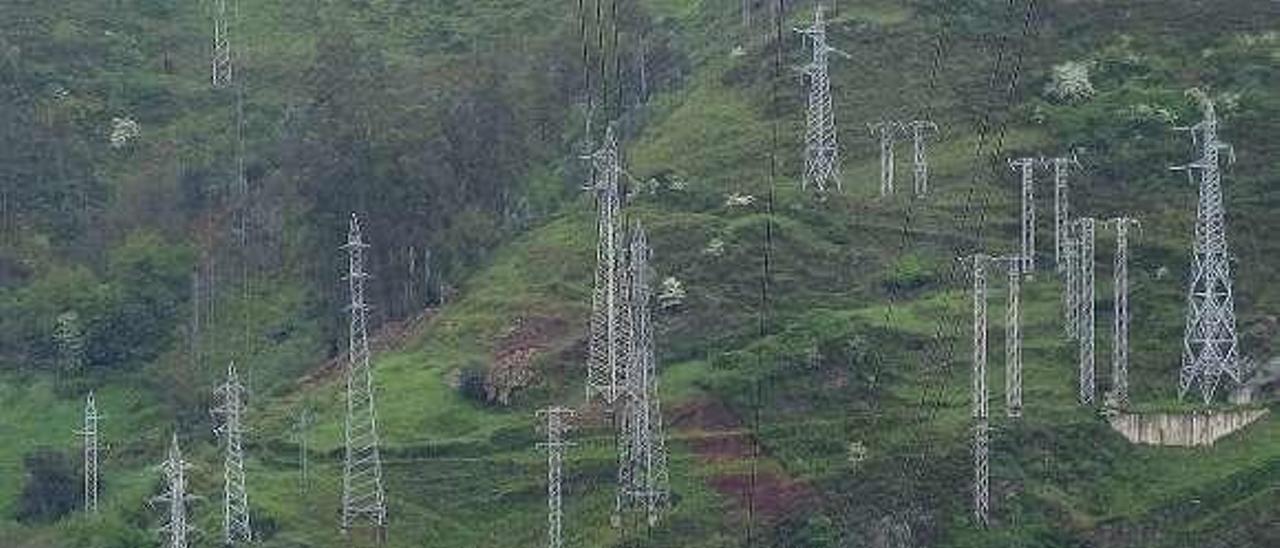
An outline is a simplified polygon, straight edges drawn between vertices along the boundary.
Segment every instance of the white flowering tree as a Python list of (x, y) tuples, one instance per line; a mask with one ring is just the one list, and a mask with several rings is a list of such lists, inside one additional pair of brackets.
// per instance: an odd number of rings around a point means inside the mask
[(1090, 80), (1090, 64), (1086, 62), (1074, 61), (1068, 61), (1052, 67), (1051, 80), (1046, 86), (1045, 93), (1050, 97), (1059, 101), (1072, 102), (1087, 100), (1095, 95), (1096, 91)]

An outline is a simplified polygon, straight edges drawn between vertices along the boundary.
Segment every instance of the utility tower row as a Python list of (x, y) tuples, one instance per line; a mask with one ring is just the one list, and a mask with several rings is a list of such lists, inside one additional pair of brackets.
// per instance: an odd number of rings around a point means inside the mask
[(972, 411), (973, 424), (973, 505), (975, 522), (984, 527), (989, 523), (989, 443), (990, 421), (988, 410), (989, 393), (987, 367), (988, 363), (987, 344), (988, 319), (987, 306), (989, 280), (988, 269), (992, 266), (1006, 266), (1008, 274), (1008, 295), (1006, 311), (1005, 355), (1005, 388), (1006, 416), (1015, 420), (1022, 416), (1022, 347), (1021, 316), (1021, 285), (1024, 261), (1020, 256), (993, 257), (985, 254), (976, 254), (967, 258), (972, 268), (973, 330)]
[[(620, 527), (625, 511), (642, 508), (650, 524), (656, 523), (668, 502), (668, 472), (653, 341), (651, 251), (644, 228), (637, 222), (628, 230), (623, 227), (621, 181), (623, 173), (616, 135), (612, 126), (608, 127), (601, 147), (586, 157), (592, 164), (592, 180), (587, 187), (595, 193), (597, 208), (597, 246), (595, 276), (589, 330), (586, 394), (587, 403), (597, 402), (604, 406), (614, 419), (619, 454), (613, 524)], [(561, 438), (573, 413), (555, 406), (540, 413), (547, 419), (547, 441), (541, 446), (548, 448), (548, 545), (557, 548), (562, 544), (561, 476), (564, 442)]]
[[(379, 542), (385, 541), (386, 513), (367, 328), (368, 307), (365, 301), (365, 283), (364, 254), (369, 245), (364, 242), (358, 217), (353, 214), (348, 227), (347, 243), (342, 247), (348, 252), (348, 280), (350, 296), (349, 354), (345, 371), (347, 408), (344, 432), (345, 445), (341, 526), (345, 535), (359, 525), (371, 525)], [(246, 390), (233, 363), (228, 366), (225, 381), (214, 391), (219, 405), (212, 411), (218, 420), (215, 431), (222, 440), (224, 451), (223, 511), (222, 544), (226, 546), (245, 545), (253, 542), (245, 474), (243, 442)], [(166, 462), (162, 466), (167, 485), (165, 493), (155, 500), (167, 503), (168, 513), (163, 531), (168, 548), (185, 547), (191, 527), (187, 524), (187, 506), (193, 497), (188, 493), (185, 472), (190, 465), (183, 459), (175, 432)], [(99, 418), (91, 393), (86, 403), (84, 429), (79, 432), (85, 439), (85, 506), (95, 511), (97, 498), (97, 422)], [(306, 459), (305, 429), (310, 426), (310, 417), (306, 414), (300, 427), (300, 447), (305, 489)]]
[[(848, 59), (849, 55), (830, 46), (827, 39), (823, 5), (819, 4), (814, 9), (813, 22), (807, 27), (793, 29), (805, 38), (811, 49), (811, 61), (799, 69), (808, 79), (805, 145), (805, 168), (802, 186), (823, 193), (833, 184), (837, 190), (842, 190), (837, 133), (830, 87), (829, 57), (832, 52)], [(880, 195), (886, 196), (895, 192), (895, 157), (894, 146), (899, 137), (909, 135), (913, 142), (913, 179), (914, 195), (919, 196), (927, 195), (929, 174), (926, 140), (929, 134), (938, 130), (937, 125), (927, 119), (904, 122), (886, 120), (868, 124), (868, 129), (879, 144), (881, 180)]]
[(933, 122), (925, 120), (914, 120), (909, 122), (885, 121), (868, 124), (868, 130), (879, 143), (881, 180), (880, 195), (885, 196), (895, 193), (895, 157), (894, 146), (899, 137), (909, 136), (913, 142), (912, 170), (914, 196), (925, 196), (928, 192), (929, 165), (927, 155), (927, 138), (930, 133), (937, 132), (938, 128)]

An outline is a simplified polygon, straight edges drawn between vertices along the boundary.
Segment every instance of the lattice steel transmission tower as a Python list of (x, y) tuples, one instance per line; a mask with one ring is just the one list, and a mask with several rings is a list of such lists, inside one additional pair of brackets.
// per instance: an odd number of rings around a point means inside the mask
[(365, 281), (368, 276), (364, 268), (364, 254), (369, 245), (363, 242), (359, 218), (353, 213), (350, 220), (347, 243), (343, 247), (348, 253), (350, 303), (349, 352), (346, 376), (347, 408), (345, 426), (345, 452), (341, 526), (344, 534), (348, 534), (358, 521), (365, 521), (374, 528), (380, 541), (384, 537), (387, 520), (376, 419), (372, 370), (367, 332), (368, 307), (365, 300)]
[(83, 440), (83, 496), (84, 510), (89, 513), (97, 513), (98, 509), (99, 482), (99, 463), (98, 424), (101, 417), (97, 412), (94, 394), (91, 390), (86, 398), (82, 429), (76, 432)]
[(211, 83), (214, 88), (225, 88), (231, 86), (233, 78), (232, 70), (232, 56), (230, 40), (230, 31), (231, 15), (228, 9), (228, 0), (216, 0), (214, 4), (214, 22), (213, 45), (211, 67)]
[(1064, 230), (1063, 237), (1064, 286), (1063, 297), (1064, 314), (1066, 334), (1070, 340), (1075, 340), (1079, 334), (1079, 269), (1079, 236), (1075, 220), (1069, 220)]
[(1199, 193), (1195, 231), (1194, 256), (1189, 287), (1182, 361), (1179, 378), (1179, 394), (1182, 398), (1198, 382), (1205, 402), (1211, 402), (1223, 373), (1237, 383), (1242, 381), (1243, 373), (1239, 356), (1233, 293), (1233, 284), (1226, 231), (1220, 168), (1220, 153), (1225, 150), (1231, 160), (1232, 148), (1218, 139), (1218, 122), (1213, 102), (1202, 96), (1203, 120), (1190, 128), (1178, 128), (1191, 134), (1193, 145), (1199, 147), (1200, 156), (1191, 163), (1174, 169), (1185, 170), (1192, 179), (1199, 174)]
[(987, 267), (991, 259), (988, 255), (977, 254), (971, 257), (973, 284), (973, 359), (972, 384), (973, 452), (973, 508), (975, 523), (984, 529), (989, 522), (989, 427), (987, 370)]
[(866, 124), (873, 138), (877, 139), (880, 152), (880, 171), (881, 177), (880, 194), (883, 197), (895, 192), (895, 180), (896, 162), (894, 146), (898, 135), (903, 129), (902, 125), (895, 121), (882, 121)]
[(1021, 328), (1022, 319), (1020, 302), (1021, 298), (1022, 262), (1021, 257), (1011, 256), (1000, 258), (1008, 266), (1008, 292), (1006, 314), (1006, 329), (1005, 340), (1006, 350), (1005, 377), (1006, 413), (1008, 417), (1017, 418), (1022, 416), (1022, 350), (1023, 344)]
[(165, 503), (167, 511), (166, 521), (159, 531), (163, 536), (165, 548), (185, 548), (189, 546), (187, 536), (195, 529), (188, 524), (187, 515), (187, 505), (195, 498), (188, 494), (186, 472), (191, 466), (183, 457), (178, 442), (176, 433), (174, 432), (166, 460), (161, 464), (160, 469), (166, 481), (166, 491), (151, 501), (153, 505), (157, 502)]
[(1034, 158), (1026, 157), (1009, 161), (1010, 167), (1015, 171), (1020, 173), (1021, 185), (1021, 254), (1023, 262), (1023, 272), (1030, 275), (1035, 269), (1035, 255), (1036, 251), (1035, 234), (1034, 171), (1035, 165), (1041, 161)]
[(612, 125), (606, 129), (603, 145), (587, 158), (592, 162), (593, 179), (590, 188), (596, 192), (597, 210), (597, 258), (592, 300), (587, 369), (586, 396), (588, 402), (597, 396), (607, 404), (613, 404), (621, 393), (625, 365), (627, 342), (624, 307), (625, 277), (623, 240), (625, 232), (621, 225), (622, 195), (620, 185), (621, 168), (616, 137)]
[(223, 439), (224, 451), (223, 546), (252, 543), (253, 537), (250, 522), (242, 440), (244, 429), (242, 423), (246, 391), (237, 374), (234, 362), (228, 365), (226, 381), (215, 390), (215, 395), (220, 401), (219, 406), (214, 409), (214, 413), (220, 420), (214, 431)]
[(297, 420), (295, 424), (295, 432), (297, 436), (297, 441), (299, 445), (299, 465), (300, 469), (299, 488), (300, 493), (304, 494), (310, 492), (309, 469), (309, 446), (310, 430), (314, 423), (314, 419), (309, 408), (304, 407), (300, 412)]
[(561, 491), (562, 483), (562, 468), (565, 449), (575, 444), (564, 441), (564, 436), (571, 428), (571, 421), (577, 415), (574, 410), (561, 407), (552, 407), (538, 411), (537, 415), (546, 419), (546, 428), (547, 442), (537, 444), (547, 450), (548, 476), (547, 474), (548, 518), (548, 548), (562, 548), (563, 544), (562, 528), (563, 522), (562, 497)]
[(913, 141), (913, 180), (914, 192), (916, 196), (922, 196), (928, 193), (929, 169), (926, 140), (929, 132), (938, 132), (938, 127), (934, 122), (923, 120), (915, 120), (905, 125), (905, 129), (910, 130)]
[(1095, 219), (1090, 217), (1081, 217), (1076, 220), (1079, 274), (1078, 307), (1077, 319), (1079, 350), (1079, 402), (1083, 405), (1094, 404), (1096, 387), (1095, 364)]
[(630, 507), (643, 507), (651, 525), (657, 522), (668, 501), (667, 458), (662, 424), (652, 326), (652, 282), (649, 264), (651, 252), (644, 229), (637, 223), (632, 227), (628, 256), (632, 343), (630, 348), (619, 434), (619, 449), (618, 491), (615, 502), (615, 523), (620, 523), (622, 511)]
[(1055, 157), (1046, 162), (1053, 167), (1054, 189), (1055, 268), (1061, 273), (1067, 272), (1064, 257), (1068, 257), (1070, 252), (1066, 249), (1066, 241), (1071, 219), (1069, 200), (1069, 186), (1067, 177), (1070, 167), (1081, 165), (1074, 154), (1070, 157)]
[(1130, 323), (1128, 266), (1129, 258), (1129, 229), (1141, 226), (1136, 219), (1124, 217), (1110, 219), (1107, 224), (1111, 225), (1116, 230), (1116, 246), (1113, 273), (1114, 281), (1113, 286), (1114, 298), (1112, 365), (1112, 381), (1110, 401), (1115, 405), (1123, 408), (1129, 404), (1128, 395), (1129, 328)]
[(823, 7), (819, 5), (815, 7), (813, 22), (809, 27), (793, 29), (808, 39), (812, 53), (811, 61), (800, 69), (809, 78), (809, 88), (806, 119), (804, 188), (812, 187), (819, 192), (826, 192), (829, 183), (834, 182), (837, 190), (841, 190), (840, 167), (835, 118), (830, 90), (828, 67), (829, 54), (833, 52), (847, 57), (847, 55), (829, 46), (826, 34), (826, 26), (823, 16)]

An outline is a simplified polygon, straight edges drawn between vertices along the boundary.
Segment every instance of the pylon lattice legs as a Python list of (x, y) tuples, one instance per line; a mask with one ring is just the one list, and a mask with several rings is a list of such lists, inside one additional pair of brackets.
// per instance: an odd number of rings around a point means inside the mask
[(1009, 417), (1016, 418), (1022, 416), (1022, 347), (1020, 298), (1022, 271), (1022, 263), (1015, 258), (1010, 258), (1008, 276), (1008, 301), (1006, 313), (1006, 412)]
[(548, 499), (548, 548), (559, 548), (563, 547), (562, 471), (564, 450), (573, 445), (563, 439), (570, 428), (570, 422), (576, 414), (572, 409), (553, 407), (538, 412), (538, 416), (545, 417), (547, 441), (539, 445), (548, 451), (547, 491)]
[(1095, 231), (1095, 219), (1085, 217), (1077, 220), (1077, 242), (1079, 254), (1078, 264), (1079, 268), (1079, 310), (1077, 320), (1079, 328), (1079, 402), (1083, 405), (1090, 405), (1094, 403), (1096, 386), (1095, 373)]

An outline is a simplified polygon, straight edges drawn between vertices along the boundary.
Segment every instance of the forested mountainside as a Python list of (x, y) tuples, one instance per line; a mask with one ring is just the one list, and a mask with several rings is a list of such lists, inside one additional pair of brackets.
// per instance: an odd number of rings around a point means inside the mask
[[(352, 212), (364, 221), (377, 405), (391, 546), (526, 547), (546, 544), (546, 457), (535, 411), (554, 404), (579, 410), (564, 461), (564, 546), (795, 547), (890, 546), (1275, 546), (1280, 541), (1280, 426), (1270, 415), (1208, 448), (1134, 446), (1109, 427), (1100, 407), (1077, 404), (1076, 343), (1063, 335), (1062, 281), (1053, 271), (1053, 189), (1047, 171), (1036, 172), (1040, 270), (1022, 284), (1025, 416), (1003, 416), (1003, 271), (992, 272), (991, 524), (983, 530), (971, 520), (971, 282), (962, 256), (1018, 252), (1020, 184), (1007, 159), (1078, 154), (1069, 192), (1074, 215), (1140, 220), (1132, 238), (1130, 412), (1224, 408), (1177, 397), (1197, 192), (1185, 175), (1167, 169), (1193, 160), (1190, 140), (1172, 128), (1200, 121), (1199, 96), (1217, 102), (1221, 139), (1234, 147), (1222, 175), (1242, 352), (1259, 380), (1271, 375), (1280, 293), (1269, 278), (1280, 262), (1280, 143), (1280, 9), (1273, 1), (852, 0), (827, 4), (830, 68), (843, 191), (820, 194), (802, 188), (808, 44), (792, 29), (812, 23), (814, 3), (661, 0), (480, 2), (228, 0), (231, 85), (210, 82), (218, 2), (5, 0), (0, 8), (0, 536), (7, 547), (130, 547), (160, 545), (160, 464), (175, 433), (191, 467), (193, 545), (218, 546), (222, 529), (222, 451), (213, 432), (214, 389), (233, 360), (247, 385), (245, 449), (250, 521), (261, 546), (340, 546), (348, 266), (343, 248)], [(671, 487), (670, 508), (654, 525), (633, 514), (613, 525), (616, 448), (608, 419), (582, 397), (596, 240), (589, 154), (611, 124), (619, 138), (627, 195), (624, 216), (648, 229), (658, 301), (655, 340)], [(880, 197), (880, 151), (868, 123), (931, 119), (929, 194), (912, 197), (909, 140), (898, 142), (898, 192)], [(101, 416), (101, 498), (98, 513), (82, 511), (78, 428), (91, 390)], [(1113, 231), (1099, 228), (1096, 297), (1100, 394), (1108, 388)], [(1276, 409), (1274, 388), (1261, 381), (1252, 409)]]

